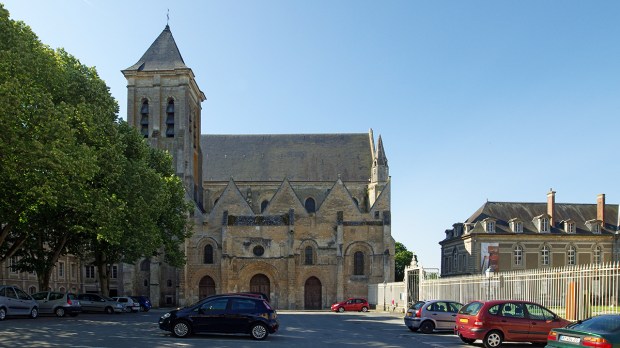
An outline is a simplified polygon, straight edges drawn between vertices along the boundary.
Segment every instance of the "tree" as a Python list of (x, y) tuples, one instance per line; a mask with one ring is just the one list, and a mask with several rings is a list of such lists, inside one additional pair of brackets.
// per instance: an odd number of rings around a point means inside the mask
[(395, 242), (395, 281), (404, 281), (404, 276), (405, 268), (410, 265), (414, 255), (413, 252), (407, 250), (407, 249), (401, 242)]

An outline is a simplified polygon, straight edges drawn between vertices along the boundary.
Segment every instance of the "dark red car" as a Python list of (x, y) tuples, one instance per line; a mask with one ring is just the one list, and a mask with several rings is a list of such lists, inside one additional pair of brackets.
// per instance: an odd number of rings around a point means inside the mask
[(352, 311), (356, 311), (367, 312), (369, 308), (369, 305), (366, 299), (362, 298), (349, 298), (348, 300), (336, 303), (331, 306), (331, 310), (336, 312)]
[(472, 344), (477, 340), (481, 340), (486, 348), (493, 348), (500, 347), (504, 341), (517, 342), (529, 342), (539, 344), (546, 343), (549, 331), (554, 328), (564, 327), (571, 322), (560, 317), (541, 305), (528, 301), (506, 300), (494, 300), (492, 301), (473, 301), (462, 307), (456, 317), (454, 333), (465, 343)]

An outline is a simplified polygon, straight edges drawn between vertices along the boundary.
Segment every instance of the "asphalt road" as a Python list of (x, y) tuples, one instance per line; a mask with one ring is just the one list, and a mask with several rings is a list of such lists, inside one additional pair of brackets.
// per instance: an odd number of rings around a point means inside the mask
[[(472, 347), (461, 342), (456, 336), (449, 332), (428, 335), (410, 332), (405, 326), (401, 316), (371, 311), (367, 313), (333, 313), (326, 311), (309, 312), (279, 311), (280, 330), (263, 341), (254, 341), (247, 335), (203, 335), (180, 339), (172, 336), (167, 332), (159, 329), (157, 320), (166, 310), (157, 309), (146, 313), (100, 314), (83, 313), (76, 317), (57, 318), (52, 316), (42, 316), (36, 319), (18, 318), (9, 318), (0, 323), (0, 347), (82, 347), (87, 348), (108, 347), (113, 348), (136, 347), (176, 347), (187, 348), (207, 346), (211, 348), (282, 347), (312, 347), (357, 345), (380, 348), (403, 347)], [(505, 344), (507, 348), (533, 347), (529, 344)], [(474, 346), (482, 347), (481, 341)]]

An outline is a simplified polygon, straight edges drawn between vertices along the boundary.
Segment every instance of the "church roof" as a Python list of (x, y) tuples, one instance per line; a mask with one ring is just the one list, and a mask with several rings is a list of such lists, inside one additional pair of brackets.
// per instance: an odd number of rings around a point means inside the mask
[(371, 175), (372, 161), (372, 145), (368, 134), (364, 133), (344, 134), (248, 135), (201, 135), (201, 146), (203, 153), (203, 180), (208, 181), (228, 181), (231, 177), (236, 181), (280, 181), (287, 178), (291, 181), (335, 181), (340, 177), (344, 181), (368, 181)]
[(147, 50), (137, 63), (125, 70), (149, 71), (166, 70), (170, 70), (184, 68), (188, 68), (185, 64), (168, 25), (165, 28), (162, 32)]

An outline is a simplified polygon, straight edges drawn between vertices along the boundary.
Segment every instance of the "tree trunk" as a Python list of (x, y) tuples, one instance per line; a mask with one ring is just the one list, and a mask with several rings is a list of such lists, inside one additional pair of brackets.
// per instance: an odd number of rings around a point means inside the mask
[(99, 279), (100, 287), (100, 291), (103, 296), (109, 296), (109, 274), (110, 268), (107, 264), (107, 258), (104, 252), (95, 252), (95, 264), (97, 268)]

